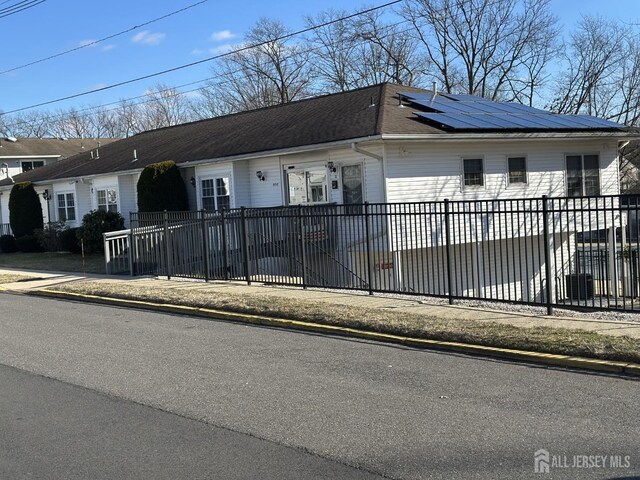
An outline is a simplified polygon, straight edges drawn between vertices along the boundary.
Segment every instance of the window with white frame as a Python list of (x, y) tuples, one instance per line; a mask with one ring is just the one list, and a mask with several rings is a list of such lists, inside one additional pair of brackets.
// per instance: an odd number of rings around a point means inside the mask
[(594, 154), (588, 155), (566, 155), (567, 181), (567, 192), (568, 196), (591, 196), (600, 194), (599, 161), (599, 155)]
[(526, 157), (522, 156), (516, 156), (512, 157), (508, 157), (507, 161), (508, 165), (508, 181), (509, 185), (520, 184), (522, 185), (527, 184), (527, 172)]
[(22, 172), (24, 172), (32, 170), (36, 168), (39, 168), (44, 166), (44, 161), (23, 161), (22, 160), (21, 165)]
[(482, 158), (465, 158), (463, 161), (463, 183), (464, 187), (469, 187), (484, 186), (484, 167)]
[(287, 181), (289, 194), (288, 197), (288, 204), (291, 205), (307, 203), (328, 203), (327, 170), (323, 167), (322, 167), (287, 172)]
[(75, 208), (74, 193), (58, 193), (57, 196), (58, 220), (62, 222), (72, 221), (76, 220)]
[(226, 209), (230, 209), (230, 184), (229, 177), (216, 177), (218, 178), (203, 179), (201, 182), (201, 205), (203, 210), (212, 211)]
[(98, 210), (110, 212), (118, 212), (117, 197), (117, 191), (112, 188), (107, 188), (105, 189), (97, 189), (97, 206)]

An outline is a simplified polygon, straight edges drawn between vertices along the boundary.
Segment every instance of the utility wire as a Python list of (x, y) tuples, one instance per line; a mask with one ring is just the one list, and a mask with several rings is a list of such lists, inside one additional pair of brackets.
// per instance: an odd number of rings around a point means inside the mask
[(100, 39), (83, 44), (71, 49), (64, 51), (18, 66), (6, 70), (0, 71), (0, 75), (16, 71), (34, 65), (74, 52), (86, 48), (91, 47), (97, 44), (123, 35), (156, 22), (170, 17), (183, 12), (201, 4), (205, 3), (210, 0), (203, 0), (175, 11), (129, 28), (120, 32), (104, 37)]
[(395, 0), (390, 2), (330, 21), (317, 25), (283, 35), (279, 37), (255, 44), (247, 45), (231, 51), (204, 59), (131, 79), (95, 89), (63, 97), (0, 113), (1, 116), (47, 105), (84, 96), (118, 87), (181, 70), (205, 63), (217, 59), (260, 47), (276, 41), (280, 41), (340, 22), (354, 17), (359, 16), (397, 4), (404, 0)]
[(15, 4), (14, 2), (14, 4), (7, 7), (4, 7), (0, 9), (0, 14), (6, 13), (12, 11), (12, 10), (16, 10), (28, 5), (28, 4), (33, 3), (38, 0), (23, 0)]
[[(140, 99), (145, 99), (139, 102), (135, 102), (127, 105), (133, 107), (143, 105), (147, 103), (153, 103), (156, 99), (150, 98), (148, 94), (143, 94), (95, 106), (91, 106), (73, 111), (79, 114), (94, 110), (103, 109), (103, 112), (107, 113), (119, 110), (122, 103)], [(241, 73), (243, 69), (239, 69), (211, 76), (198, 80), (157, 90), (153, 93), (159, 94), (199, 84), (220, 78), (224, 78), (237, 73)], [(297, 53), (312, 53), (341, 44), (337, 41), (302, 50)], [(413, 30), (413, 27), (401, 30), (394, 30), (377, 38), (384, 39), (393, 35), (402, 34)], [(61, 112), (63, 113), (52, 115), (48, 115), (45, 120), (49, 122), (65, 118), (69, 112)], [(9, 123), (2, 124), (3, 127), (9, 128), (31, 123), (30, 121), (24, 120), (20, 120)], [(410, 20), (403, 20), (392, 24), (385, 25), (382, 29), (389, 30), (404, 24), (411, 24)], [(186, 95), (200, 90), (205, 86), (203, 85), (196, 88), (180, 91), (176, 91), (176, 95)], [(213, 86), (220, 86), (234, 81), (232, 80), (223, 80), (210, 85)], [(117, 107), (104, 109), (104, 108), (115, 105), (119, 105)], [(362, 42), (365, 43), (368, 39), (361, 37)]]
[(34, 7), (40, 4), (45, 2), (47, 0), (28, 0), (21, 2), (12, 6), (4, 8), (5, 9), (0, 10), (0, 18), (4, 18)]

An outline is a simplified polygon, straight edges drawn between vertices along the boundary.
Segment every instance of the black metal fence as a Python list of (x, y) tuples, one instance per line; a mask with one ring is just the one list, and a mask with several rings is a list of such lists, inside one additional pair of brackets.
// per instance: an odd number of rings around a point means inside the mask
[(426, 295), (455, 299), (477, 299), (545, 305), (550, 313), (554, 305), (590, 308), (636, 310), (640, 305), (639, 253), (640, 243), (639, 201), (637, 197), (600, 196), (431, 202), (384, 204), (295, 206), (263, 209), (236, 209), (217, 212), (168, 212), (131, 214), (130, 244), (126, 252), (132, 273), (204, 279), (238, 280), (264, 283)]
[(10, 226), (10, 224), (0, 224), (0, 235), (12, 235), (12, 230)]

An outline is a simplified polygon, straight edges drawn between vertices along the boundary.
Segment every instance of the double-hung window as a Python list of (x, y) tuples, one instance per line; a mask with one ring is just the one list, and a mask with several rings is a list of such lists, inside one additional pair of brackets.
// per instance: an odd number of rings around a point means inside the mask
[(526, 157), (522, 156), (517, 157), (510, 157), (507, 159), (508, 167), (508, 184), (511, 185), (518, 185), (516, 184), (527, 185), (527, 180)]
[(114, 212), (118, 212), (117, 197), (117, 192), (114, 188), (98, 189), (97, 192), (97, 208), (101, 211)]
[(202, 209), (209, 211), (221, 210), (230, 208), (230, 198), (229, 177), (220, 177), (216, 178), (204, 179), (201, 182), (201, 195)]
[(39, 168), (44, 166), (44, 161), (23, 161), (22, 160), (21, 165), (22, 172), (24, 172), (32, 170), (36, 168)]
[(62, 193), (57, 195), (58, 213), (58, 219), (60, 222), (75, 221), (76, 218), (75, 209), (74, 193)]
[(600, 194), (599, 163), (599, 156), (594, 154), (589, 155), (566, 155), (567, 181), (567, 192), (568, 196), (594, 196)]
[(463, 161), (463, 183), (464, 187), (476, 187), (484, 185), (484, 163), (482, 158), (465, 158)]

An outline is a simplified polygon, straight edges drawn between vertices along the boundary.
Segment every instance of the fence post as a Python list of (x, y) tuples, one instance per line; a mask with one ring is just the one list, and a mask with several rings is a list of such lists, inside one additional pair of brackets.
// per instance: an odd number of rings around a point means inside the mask
[(370, 236), (370, 223), (368, 207), (369, 207), (369, 202), (365, 202), (364, 207), (366, 238), (366, 251), (367, 263), (369, 295), (373, 295), (373, 284), (372, 261), (371, 255)]
[(134, 261), (137, 257), (137, 256), (134, 250), (134, 212), (129, 212), (130, 222), (129, 246), (129, 254), (130, 276), (136, 276)]
[(548, 197), (545, 195), (542, 196), (543, 210), (543, 237), (544, 247), (545, 269), (545, 297), (548, 315), (553, 315), (553, 310), (551, 294), (551, 287), (552, 281), (551, 276), (551, 266), (550, 264), (551, 258), (549, 241), (548, 220)]
[(220, 210), (221, 226), (222, 248), (223, 265), (224, 275), (224, 280), (229, 280), (229, 269), (227, 253), (227, 240), (225, 218), (225, 210), (224, 208)]
[(103, 233), (103, 245), (105, 256), (105, 271), (106, 275), (110, 275), (111, 274), (110, 269), (111, 258), (110, 249), (110, 244), (106, 237), (106, 234)]
[(171, 277), (171, 263), (170, 259), (171, 253), (171, 249), (169, 237), (168, 217), (168, 213), (165, 209), (163, 214), (164, 218), (164, 230), (165, 248), (166, 268), (167, 278), (170, 279)]
[(305, 237), (305, 229), (303, 211), (303, 206), (298, 206), (297, 210), (298, 216), (299, 230), (301, 246), (301, 257), (302, 277), (302, 281), (303, 289), (307, 289), (306, 274), (306, 260)]
[(204, 266), (205, 282), (208, 282), (210, 280), (209, 269), (210, 265), (209, 250), (209, 246), (208, 235), (206, 225), (206, 213), (203, 208), (200, 212), (201, 228), (202, 234), (203, 256), (205, 265)]
[(130, 276), (134, 276), (133, 251), (132, 252), (133, 246), (133, 234), (131, 229), (130, 232), (128, 236), (127, 235), (128, 246), (128, 250), (129, 270)]
[(448, 296), (449, 304), (453, 306), (453, 283), (451, 263), (451, 253), (450, 218), (450, 203), (449, 199), (445, 199), (444, 202), (445, 230), (446, 253), (447, 271)]
[(241, 207), (240, 211), (241, 217), (240, 228), (241, 226), (241, 240), (242, 244), (243, 258), (244, 274), (247, 285), (251, 285), (251, 281), (249, 265), (249, 258), (248, 237), (247, 233), (246, 222), (245, 207)]

